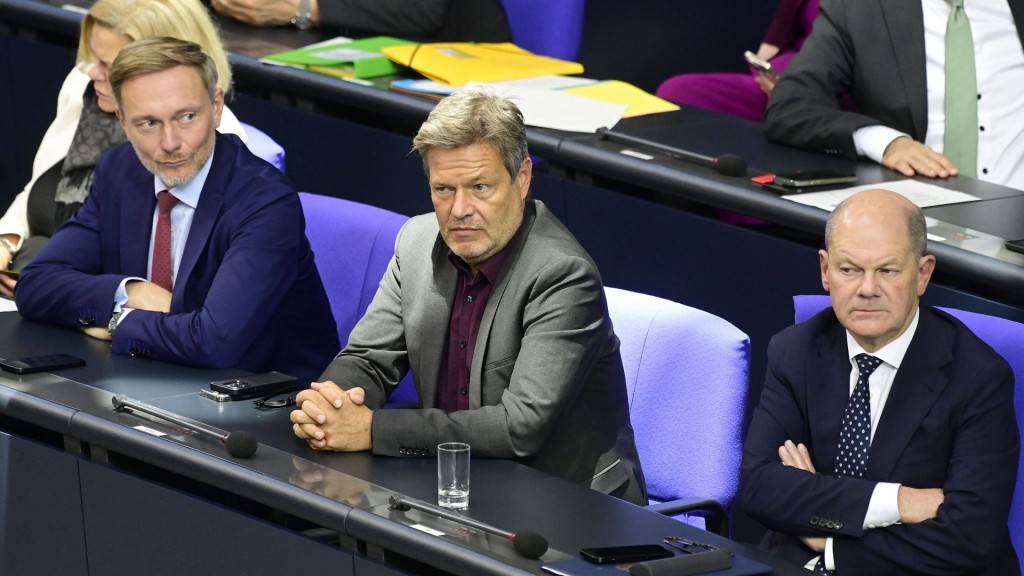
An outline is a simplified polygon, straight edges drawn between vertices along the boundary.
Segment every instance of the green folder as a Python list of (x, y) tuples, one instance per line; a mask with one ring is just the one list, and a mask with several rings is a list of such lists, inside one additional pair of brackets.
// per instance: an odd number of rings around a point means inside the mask
[(385, 47), (412, 44), (416, 42), (385, 36), (377, 36), (352, 41), (318, 45), (301, 49), (283, 52), (267, 56), (265, 60), (301, 67), (342, 77), (366, 78), (396, 74), (404, 68), (391, 60), (380, 51)]

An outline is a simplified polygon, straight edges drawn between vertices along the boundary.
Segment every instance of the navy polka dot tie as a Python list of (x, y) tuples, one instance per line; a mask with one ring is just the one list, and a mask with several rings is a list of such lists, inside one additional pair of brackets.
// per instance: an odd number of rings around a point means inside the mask
[[(835, 466), (835, 476), (863, 477), (867, 469), (867, 464), (871, 430), (869, 377), (882, 362), (877, 358), (866, 354), (859, 354), (855, 358), (859, 371), (858, 379), (853, 393), (847, 405), (842, 422)], [(825, 569), (824, 555), (817, 560), (814, 572), (821, 574), (833, 574), (836, 572)]]
[(870, 394), (868, 379), (881, 362), (878, 358), (865, 354), (860, 354), (855, 357), (859, 370), (859, 376), (853, 393), (848, 403), (844, 414), (838, 447), (835, 469), (835, 476), (863, 477), (866, 472), (871, 433)]

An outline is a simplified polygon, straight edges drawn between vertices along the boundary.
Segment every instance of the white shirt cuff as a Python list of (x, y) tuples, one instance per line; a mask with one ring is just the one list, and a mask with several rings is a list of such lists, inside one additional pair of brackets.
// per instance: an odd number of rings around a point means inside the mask
[(858, 155), (866, 157), (878, 163), (881, 163), (882, 157), (887, 147), (897, 138), (908, 135), (883, 125), (874, 125), (864, 127), (854, 131), (853, 138), (856, 150)]
[(898, 523), (900, 519), (898, 504), (898, 492), (901, 485), (897, 483), (878, 482), (876, 485), (871, 497), (864, 521), (863, 529), (867, 530), (886, 527)]

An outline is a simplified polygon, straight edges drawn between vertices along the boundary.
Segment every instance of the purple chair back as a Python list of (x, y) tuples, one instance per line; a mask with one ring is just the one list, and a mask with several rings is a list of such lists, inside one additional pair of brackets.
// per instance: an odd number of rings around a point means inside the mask
[[(1024, 324), (1002, 318), (950, 308), (939, 308), (960, 320), (979, 337), (988, 344), (1008, 362), (1013, 370), (1015, 381), (1015, 392), (1014, 403), (1021, 435), (1024, 436)], [(1008, 523), (1015, 549), (1024, 552), (1024, 457), (1018, 465), (1018, 473), (1013, 502)], [(830, 306), (830, 298), (826, 295), (794, 295), (795, 320), (798, 324)]]
[[(379, 208), (347, 200), (303, 192), (299, 193), (306, 221), (306, 235), (314, 252), (316, 264), (327, 293), (336, 323), (340, 342), (344, 346), (352, 329), (365, 312), (371, 301), (394, 253), (394, 243), (398, 232), (408, 217)], [(408, 405), (419, 403), (411, 378), (406, 378), (389, 399), (389, 404)]]
[(282, 172), (285, 172), (285, 152), (282, 146), (275, 141), (267, 134), (254, 126), (245, 123), (241, 123), (246, 133), (247, 137), (246, 145), (251, 152), (262, 159), (272, 164)]
[(578, 57), (582, 40), (585, 0), (501, 0), (507, 16), (512, 35), (513, 42), (518, 46), (536, 54), (573, 61)]
[(657, 502), (694, 497), (712, 498), (729, 508), (739, 488), (745, 404), (748, 385), (750, 345), (748, 336), (722, 318), (669, 300), (613, 288), (605, 288), (610, 316), (620, 342), (629, 398), (631, 420), (651, 500)]

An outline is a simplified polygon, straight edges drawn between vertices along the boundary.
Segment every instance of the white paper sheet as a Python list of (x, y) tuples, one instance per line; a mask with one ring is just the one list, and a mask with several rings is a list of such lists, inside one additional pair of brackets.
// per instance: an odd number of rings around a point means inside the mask
[(858, 186), (848, 188), (818, 192), (784, 195), (782, 198), (803, 204), (820, 208), (831, 212), (839, 203), (848, 197), (862, 190), (882, 188), (896, 192), (906, 197), (916, 205), (922, 208), (981, 200), (977, 197), (961, 192), (940, 187), (929, 183), (911, 179)]

